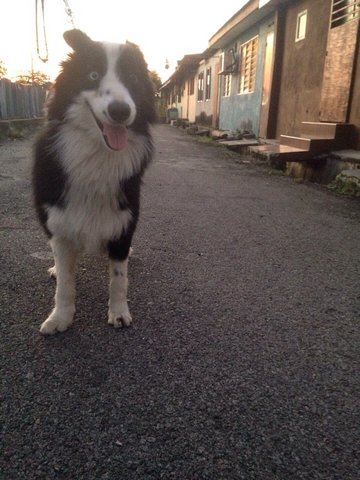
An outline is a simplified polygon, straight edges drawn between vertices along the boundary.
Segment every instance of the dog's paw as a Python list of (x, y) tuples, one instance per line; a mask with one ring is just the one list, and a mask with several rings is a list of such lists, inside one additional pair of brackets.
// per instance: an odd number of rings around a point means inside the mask
[(109, 308), (108, 315), (108, 323), (116, 328), (120, 328), (124, 326), (127, 327), (131, 325), (132, 319), (126, 302), (119, 304), (116, 308)]
[(56, 279), (56, 269), (55, 264), (54, 266), (48, 269), (48, 272), (51, 278)]
[(52, 335), (58, 332), (64, 332), (72, 324), (73, 318), (73, 312), (62, 311), (58, 312), (54, 310), (46, 320), (42, 324), (40, 328), (40, 332), (45, 335)]

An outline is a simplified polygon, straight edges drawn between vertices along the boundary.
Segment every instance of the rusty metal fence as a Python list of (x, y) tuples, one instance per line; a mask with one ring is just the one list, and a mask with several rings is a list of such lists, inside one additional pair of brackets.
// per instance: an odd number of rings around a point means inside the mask
[(0, 79), (0, 120), (25, 119), (42, 117), (44, 104), (46, 98), (47, 90), (45, 87), (34, 85), (23, 85), (18, 83), (14, 83), (6, 79)]

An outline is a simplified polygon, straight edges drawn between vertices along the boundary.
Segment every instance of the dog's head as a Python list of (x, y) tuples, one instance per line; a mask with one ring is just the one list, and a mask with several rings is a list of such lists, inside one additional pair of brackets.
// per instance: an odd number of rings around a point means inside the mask
[(154, 90), (143, 55), (138, 47), (132, 43), (120, 44), (97, 42), (93, 41), (82, 31), (75, 29), (64, 33), (65, 40), (73, 50), (66, 61), (62, 62), (62, 70), (55, 83), (53, 94), (48, 107), (48, 116), (50, 120), (70, 121), (75, 128), (80, 128), (93, 136), (95, 132), (99, 139), (109, 148), (113, 150), (120, 150), (125, 147), (127, 143), (129, 130), (141, 133), (155, 120)]

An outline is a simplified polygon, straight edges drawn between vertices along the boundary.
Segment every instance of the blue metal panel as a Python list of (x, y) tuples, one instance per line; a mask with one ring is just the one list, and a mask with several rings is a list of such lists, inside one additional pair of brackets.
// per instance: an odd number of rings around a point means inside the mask
[[(236, 40), (238, 52), (241, 45), (245, 43), (252, 38), (258, 35), (258, 43), (256, 73), (255, 88), (253, 93), (241, 94), (237, 94), (239, 78), (239, 74), (233, 74), (231, 82), (231, 95), (227, 97), (220, 96), (220, 103), (219, 128), (222, 129), (238, 130), (243, 132), (245, 130), (258, 135), (259, 131), (260, 112), (261, 106), (265, 52), (266, 46), (266, 38), (272, 19), (267, 18), (266, 20), (252, 28)], [(223, 76), (220, 82), (223, 83)]]

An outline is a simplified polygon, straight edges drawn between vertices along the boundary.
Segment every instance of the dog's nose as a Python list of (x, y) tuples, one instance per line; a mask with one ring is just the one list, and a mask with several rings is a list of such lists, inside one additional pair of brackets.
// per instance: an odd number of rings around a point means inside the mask
[(130, 115), (131, 111), (129, 104), (124, 101), (114, 101), (109, 104), (108, 109), (108, 113), (111, 119), (112, 120), (117, 123), (120, 123), (128, 119)]

